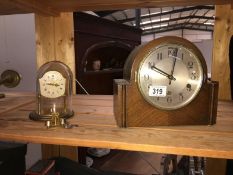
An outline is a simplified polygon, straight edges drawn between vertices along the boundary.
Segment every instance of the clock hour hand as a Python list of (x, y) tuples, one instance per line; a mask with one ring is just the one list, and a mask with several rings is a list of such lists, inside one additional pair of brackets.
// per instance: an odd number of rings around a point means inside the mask
[(47, 83), (47, 85), (58, 87), (56, 86), (61, 86), (59, 84), (55, 83)]
[(177, 80), (172, 76), (174, 75), (169, 75), (169, 74), (154, 66), (151, 66), (151, 69), (161, 74), (162, 75), (166, 76), (169, 80)]

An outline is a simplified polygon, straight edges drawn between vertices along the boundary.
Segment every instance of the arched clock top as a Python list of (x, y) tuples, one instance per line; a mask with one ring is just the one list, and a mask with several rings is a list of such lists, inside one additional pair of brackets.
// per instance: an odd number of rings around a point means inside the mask
[(123, 78), (128, 80), (135, 81), (135, 74), (138, 70), (139, 65), (145, 57), (147, 57), (152, 51), (161, 46), (166, 45), (176, 45), (177, 48), (182, 47), (186, 48), (188, 50), (196, 56), (199, 60), (201, 64), (203, 71), (203, 81), (206, 82), (207, 80), (207, 67), (206, 62), (202, 54), (198, 48), (191, 42), (183, 38), (174, 36), (166, 36), (151, 41), (145, 44), (143, 44), (135, 48), (131, 53), (127, 59), (124, 68), (124, 76)]

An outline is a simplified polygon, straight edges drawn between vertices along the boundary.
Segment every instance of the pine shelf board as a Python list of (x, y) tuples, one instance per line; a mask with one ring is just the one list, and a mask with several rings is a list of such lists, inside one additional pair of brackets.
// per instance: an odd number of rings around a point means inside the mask
[[(150, 152), (172, 154), (209, 157), (220, 158), (233, 159), (233, 103), (228, 101), (219, 101), (218, 111), (217, 124), (212, 126), (184, 126), (144, 128), (117, 128), (113, 113), (113, 97), (110, 95), (76, 95), (73, 99), (73, 107), (75, 114), (74, 118), (68, 119), (70, 123), (79, 125), (80, 126), (70, 129), (56, 128), (46, 129), (43, 122), (36, 122), (29, 120), (28, 116), (30, 111), (35, 109), (35, 96), (25, 96), (21, 94), (13, 96), (8, 96), (5, 100), (1, 100), (1, 106), (6, 102), (8, 106), (6, 111), (0, 111), (0, 140), (20, 142), (25, 142), (60, 145), (75, 146), (94, 147), (115, 149)], [(10, 103), (8, 98), (14, 98), (14, 101), (21, 99), (21, 103), (17, 106)], [(9, 110), (10, 105), (11, 109)]]

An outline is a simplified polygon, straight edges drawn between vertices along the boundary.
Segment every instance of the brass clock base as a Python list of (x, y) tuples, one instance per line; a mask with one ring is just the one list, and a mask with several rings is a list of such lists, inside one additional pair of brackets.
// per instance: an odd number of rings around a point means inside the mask
[(47, 129), (55, 127), (61, 127), (66, 129), (70, 129), (74, 127), (78, 127), (78, 125), (76, 124), (71, 124), (66, 120), (69, 118), (73, 116), (74, 114), (74, 112), (73, 111), (64, 115), (59, 115), (59, 113), (52, 113), (51, 115), (43, 116), (38, 114), (34, 111), (30, 113), (29, 116), (30, 119), (36, 121), (40, 121), (45, 122), (45, 127), (46, 125)]
[[(52, 115), (40, 115), (34, 111), (32, 111), (31, 113), (30, 111), (29, 118), (30, 119), (34, 121), (47, 121), (52, 119)], [(63, 119), (67, 119), (72, 117), (74, 114), (73, 110), (72, 112), (64, 114), (61, 114), (59, 117)]]

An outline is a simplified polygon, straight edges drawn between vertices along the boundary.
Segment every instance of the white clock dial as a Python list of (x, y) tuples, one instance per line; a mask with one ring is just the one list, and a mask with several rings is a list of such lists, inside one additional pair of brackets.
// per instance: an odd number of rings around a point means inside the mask
[(197, 57), (192, 51), (181, 45), (173, 44), (164, 44), (157, 47), (150, 52), (142, 61), (139, 67), (137, 75), (137, 80), (139, 89), (144, 98), (151, 104), (159, 108), (170, 110), (177, 109), (182, 107), (186, 105), (192, 101), (198, 93), (202, 85), (203, 81), (203, 69), (200, 61)]
[(65, 88), (66, 80), (62, 75), (62, 74), (56, 71), (49, 71), (45, 73), (42, 78), (39, 79), (40, 88), (40, 92), (42, 96), (49, 98), (56, 98), (61, 96), (64, 95), (65, 91)]

